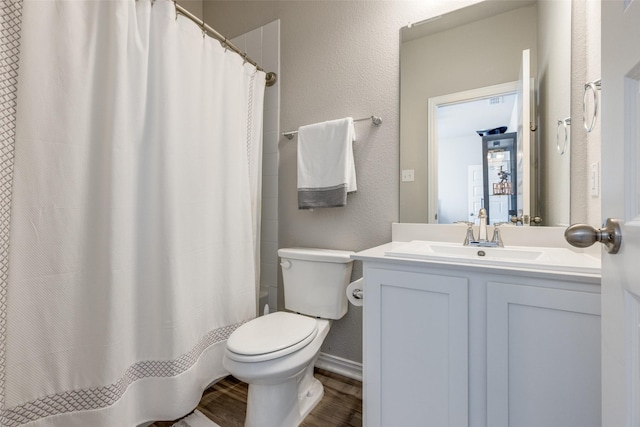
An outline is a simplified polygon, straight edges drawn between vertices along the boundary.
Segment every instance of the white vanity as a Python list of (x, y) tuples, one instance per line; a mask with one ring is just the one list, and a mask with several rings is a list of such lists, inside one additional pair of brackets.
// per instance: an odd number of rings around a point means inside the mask
[[(600, 426), (600, 287), (599, 258), (590, 254), (568, 250), (560, 238), (533, 237), (538, 230), (504, 230), (505, 248), (492, 248), (503, 253), (476, 254), (484, 249), (465, 247), (454, 239), (464, 237), (464, 228), (453, 226), (435, 226), (446, 238), (429, 233), (435, 228), (421, 228), (415, 243), (406, 235), (417, 235), (395, 230), (403, 224), (394, 224), (394, 242), (357, 253), (354, 258), (363, 261), (364, 281), (364, 413), (366, 426), (574, 427)], [(553, 245), (547, 249), (534, 246), (525, 249), (510, 247), (514, 240), (536, 244), (538, 239)], [(547, 227), (545, 233), (559, 233)]]

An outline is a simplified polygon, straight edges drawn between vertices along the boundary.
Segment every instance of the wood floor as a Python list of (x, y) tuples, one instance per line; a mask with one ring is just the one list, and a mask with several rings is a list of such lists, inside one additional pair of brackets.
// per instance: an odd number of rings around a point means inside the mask
[[(316, 376), (322, 383), (324, 387), (324, 396), (322, 400), (300, 426), (304, 427), (362, 427), (362, 383), (321, 369), (316, 369)], [(233, 376), (228, 376), (205, 391), (197, 409), (222, 427), (242, 427), (244, 422), (247, 394), (247, 385), (237, 380)], [(149, 427), (169, 427), (176, 421), (159, 421)]]

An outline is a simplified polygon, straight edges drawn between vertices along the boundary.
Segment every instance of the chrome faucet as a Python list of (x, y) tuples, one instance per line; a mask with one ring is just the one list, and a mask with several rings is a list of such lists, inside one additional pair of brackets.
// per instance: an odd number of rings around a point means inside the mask
[(456, 221), (453, 223), (463, 223), (467, 225), (467, 229), (465, 239), (462, 246), (500, 247), (504, 247), (499, 228), (500, 225), (507, 224), (503, 222), (494, 223), (493, 235), (492, 239), (488, 241), (487, 220), (487, 212), (485, 208), (481, 208), (479, 212), (478, 217), (480, 224), (478, 238), (475, 238), (473, 229), (474, 223), (467, 221)]
[(487, 227), (487, 212), (485, 208), (481, 208), (478, 214), (479, 224), (479, 232), (477, 242), (482, 243), (488, 242)]

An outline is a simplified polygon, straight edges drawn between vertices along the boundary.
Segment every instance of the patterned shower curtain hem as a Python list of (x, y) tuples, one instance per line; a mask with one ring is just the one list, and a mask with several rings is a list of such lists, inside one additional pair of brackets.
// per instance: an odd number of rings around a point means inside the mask
[(0, 0), (0, 408), (4, 407), (6, 335), (6, 313), (8, 278), (8, 261), (10, 218), (15, 143), (17, 83), (18, 76), (20, 45), (20, 34), (22, 18), (22, 0)]
[(111, 384), (98, 387), (67, 391), (46, 396), (9, 409), (0, 410), (0, 425), (4, 427), (16, 427), (51, 416), (81, 411), (87, 411), (103, 409), (114, 404), (123, 397), (129, 386), (140, 379), (174, 377), (183, 373), (195, 365), (202, 354), (212, 346), (226, 341), (232, 332), (245, 322), (241, 322), (212, 330), (203, 337), (191, 350), (172, 360), (158, 360), (140, 361), (130, 366), (117, 381)]

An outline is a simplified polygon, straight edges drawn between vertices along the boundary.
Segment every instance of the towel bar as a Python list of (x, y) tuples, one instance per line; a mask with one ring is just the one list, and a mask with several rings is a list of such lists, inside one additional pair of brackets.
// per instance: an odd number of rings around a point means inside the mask
[[(382, 120), (380, 116), (371, 115), (373, 116), (363, 118), (355, 119), (352, 121), (356, 122), (360, 121), (371, 120), (374, 126), (379, 126), (382, 124)], [(287, 139), (292, 140), (295, 135), (298, 134), (298, 131), (289, 131), (287, 132), (283, 132), (282, 135), (287, 138)]]

